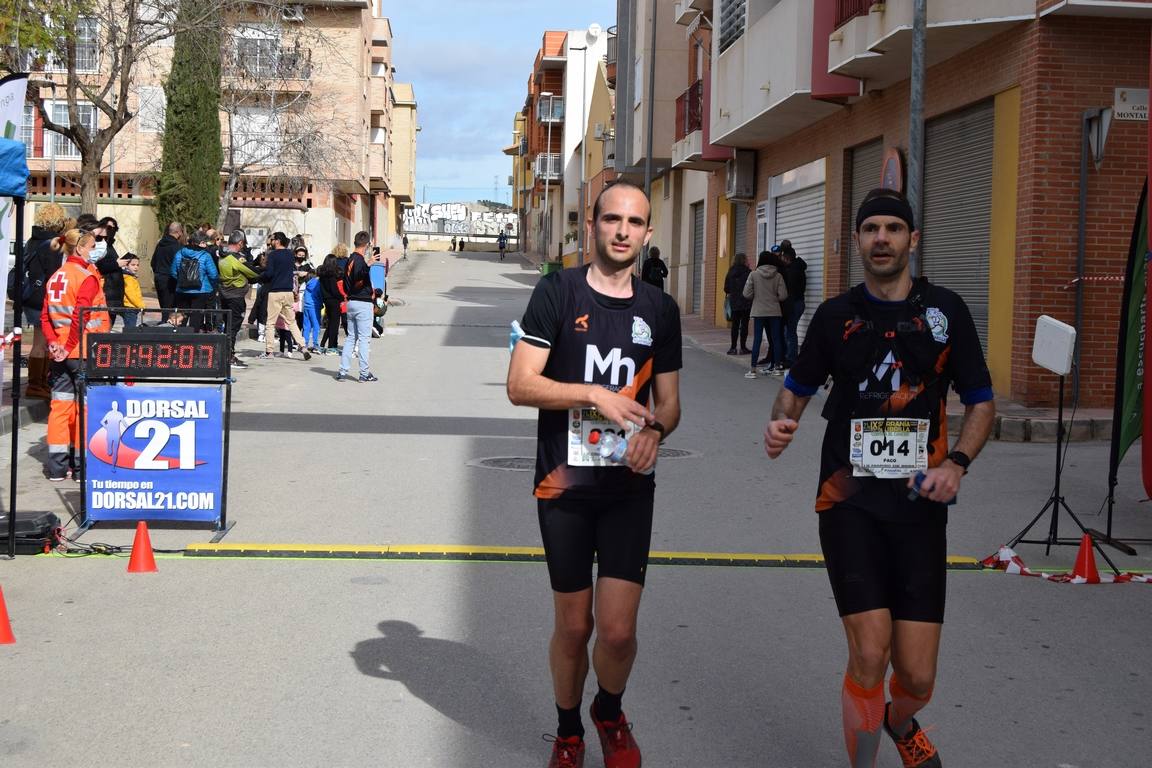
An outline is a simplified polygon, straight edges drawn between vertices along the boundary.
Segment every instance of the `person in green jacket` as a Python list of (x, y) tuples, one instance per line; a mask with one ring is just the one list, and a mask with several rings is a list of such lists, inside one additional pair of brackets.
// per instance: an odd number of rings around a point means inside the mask
[(231, 232), (218, 264), (219, 274), (219, 292), (222, 308), (229, 310), (229, 325), (230, 347), (232, 355), (231, 365), (235, 368), (245, 368), (249, 367), (235, 353), (236, 342), (246, 310), (246, 299), (251, 284), (261, 280), (261, 275), (245, 264), (241, 257), (246, 241), (246, 234), (240, 229)]

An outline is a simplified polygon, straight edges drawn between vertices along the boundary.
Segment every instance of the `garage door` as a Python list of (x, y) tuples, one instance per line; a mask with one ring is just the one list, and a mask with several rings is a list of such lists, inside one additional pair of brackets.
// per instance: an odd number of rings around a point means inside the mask
[(776, 198), (775, 207), (775, 242), (790, 240), (796, 252), (807, 264), (807, 278), (805, 296), (806, 308), (798, 327), (798, 335), (802, 342), (813, 312), (824, 299), (824, 278), (825, 186), (821, 184), (800, 191)]
[(959, 293), (970, 307), (982, 344), (987, 345), (994, 108), (991, 100), (972, 107), (928, 122), (925, 131), (924, 221), (921, 244), (922, 272), (930, 280)]
[(856, 213), (868, 192), (880, 186), (881, 172), (883, 157), (883, 143), (880, 139), (857, 147), (852, 150), (850, 168), (851, 176), (850, 199), (850, 212), (846, 222), (846, 241), (848, 245), (848, 289), (864, 281), (864, 272), (860, 256), (854, 240), (855, 220)]

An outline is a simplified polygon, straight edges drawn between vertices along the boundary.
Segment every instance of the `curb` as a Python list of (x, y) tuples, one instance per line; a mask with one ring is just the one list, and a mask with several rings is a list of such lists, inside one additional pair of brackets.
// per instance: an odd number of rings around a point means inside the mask
[[(20, 424), (39, 423), (46, 422), (49, 411), (49, 401), (37, 398), (21, 398), (19, 412)], [(11, 434), (13, 425), (13, 414), (11, 403), (7, 401), (0, 412), (0, 434)]]

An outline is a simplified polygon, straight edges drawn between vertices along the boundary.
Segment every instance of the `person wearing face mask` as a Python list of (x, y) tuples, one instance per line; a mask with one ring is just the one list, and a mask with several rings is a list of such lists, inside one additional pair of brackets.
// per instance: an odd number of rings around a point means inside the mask
[[(115, 247), (115, 241), (118, 225), (114, 217), (104, 217), (91, 232), (96, 239), (91, 255), (103, 282), (103, 291), (109, 307), (118, 308), (123, 306), (124, 292), (124, 278), (123, 263), (119, 256)], [(120, 312), (112, 315), (111, 320), (114, 327), (117, 317), (121, 317)]]
[(94, 235), (71, 228), (54, 242), (54, 250), (63, 252), (65, 259), (61, 267), (52, 274), (45, 286), (45, 298), (41, 316), (41, 328), (48, 342), (51, 401), (47, 429), (48, 459), (45, 470), (49, 481), (63, 481), (71, 471), (74, 479), (79, 480), (76, 390), (76, 382), (85, 352), (83, 336), (88, 333), (106, 332), (111, 328), (107, 311), (81, 312), (90, 307), (107, 307), (98, 271), (93, 264)]

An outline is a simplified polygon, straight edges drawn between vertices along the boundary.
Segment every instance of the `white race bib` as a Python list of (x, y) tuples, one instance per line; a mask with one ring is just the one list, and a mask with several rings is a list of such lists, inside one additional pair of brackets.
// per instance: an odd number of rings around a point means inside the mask
[(927, 469), (927, 449), (930, 421), (925, 419), (877, 418), (873, 419), (852, 419), (850, 426), (849, 458), (855, 477), (874, 477), (888, 479), (898, 479), (907, 478)]
[(623, 430), (614, 422), (606, 418), (595, 408), (570, 408), (569, 412), (568, 447), (568, 466), (593, 466), (612, 467), (621, 465), (608, 458), (600, 456), (596, 447), (589, 439), (594, 432), (603, 433), (608, 432), (629, 439), (638, 431), (636, 425), (629, 423), (628, 430)]

